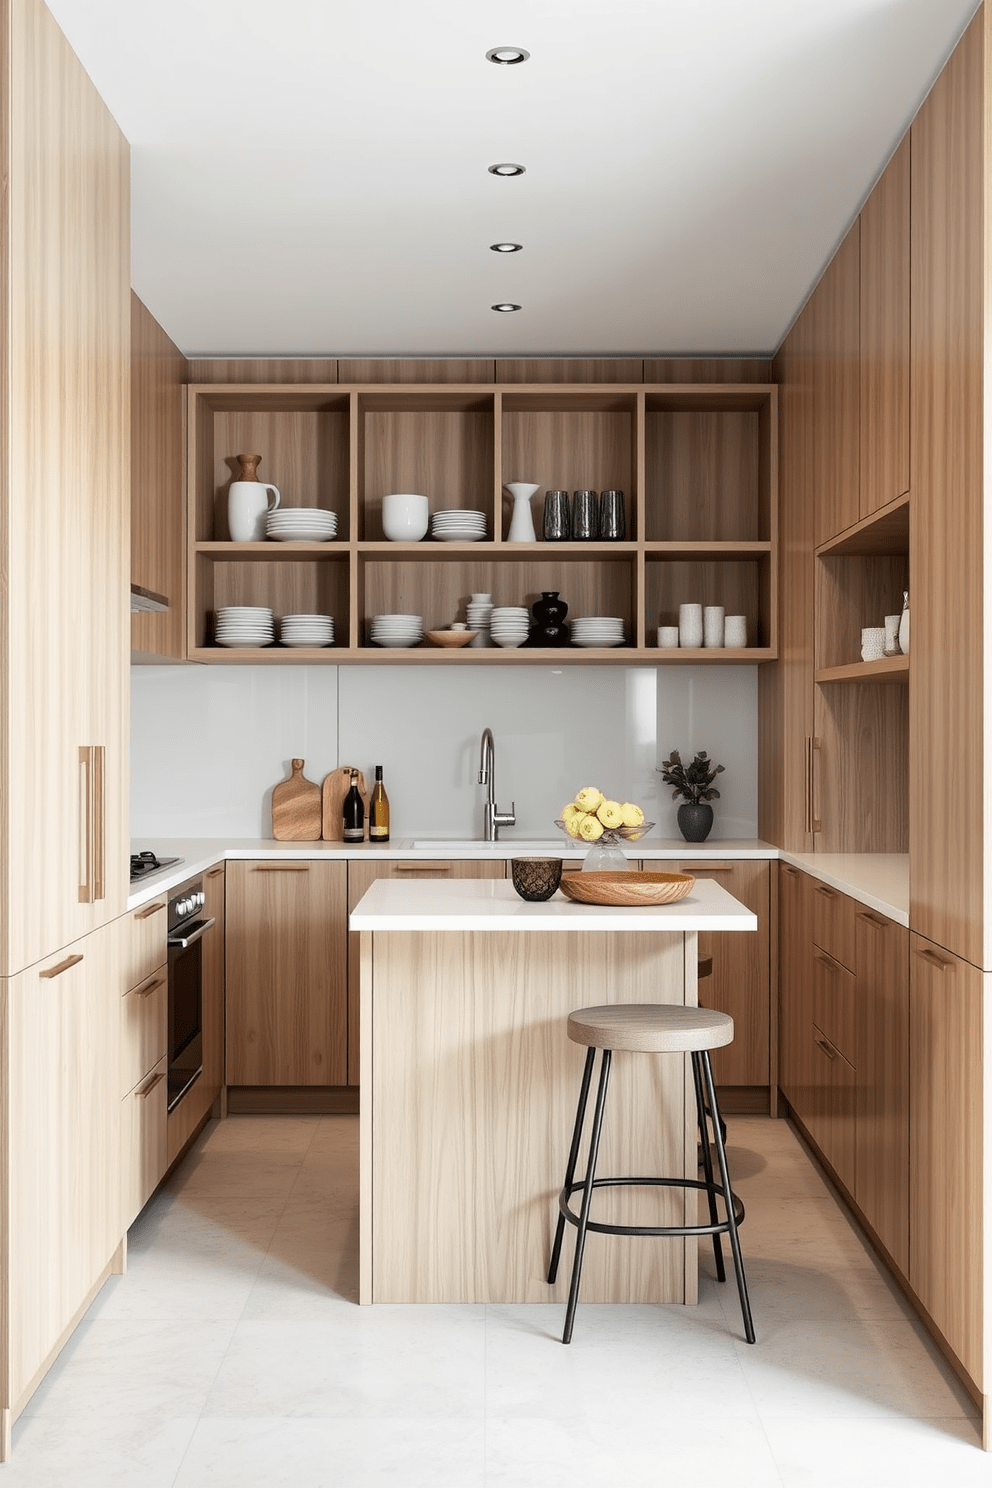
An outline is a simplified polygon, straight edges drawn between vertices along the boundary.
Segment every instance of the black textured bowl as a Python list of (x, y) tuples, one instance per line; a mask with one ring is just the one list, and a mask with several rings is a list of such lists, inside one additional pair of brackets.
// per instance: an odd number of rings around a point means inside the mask
[(547, 858), (516, 858), (511, 860), (511, 870), (513, 886), (518, 895), (528, 901), (545, 901), (554, 895), (560, 884), (563, 864), (561, 859)]

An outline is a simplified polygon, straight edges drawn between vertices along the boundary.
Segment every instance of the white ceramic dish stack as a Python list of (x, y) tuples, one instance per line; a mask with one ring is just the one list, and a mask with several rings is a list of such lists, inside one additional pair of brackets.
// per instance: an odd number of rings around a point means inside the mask
[(215, 639), (217, 644), (228, 648), (247, 647), (263, 647), (272, 644), (275, 638), (273, 610), (266, 607), (228, 606), (217, 609)]
[(490, 626), (493, 606), (490, 595), (481, 600), (473, 596), (467, 604), (466, 611), (468, 628), (477, 632), (475, 638), (469, 643), (471, 648), (482, 648), (491, 646)]
[(292, 647), (318, 647), (334, 645), (334, 617), (318, 614), (284, 615), (280, 622), (280, 641), (283, 646)]
[(578, 618), (570, 623), (571, 644), (581, 647), (593, 648), (598, 647), (614, 647), (623, 645), (625, 641), (624, 621), (620, 618), (591, 616)]
[(373, 615), (370, 630), (370, 637), (373, 644), (386, 647), (411, 647), (420, 643), (424, 635), (424, 624), (422, 616), (401, 614)]
[(485, 540), (487, 536), (487, 528), (485, 514), (471, 510), (454, 509), (434, 513), (431, 517), (431, 536), (434, 540), (450, 542), (472, 542)]
[(289, 508), (281, 507), (269, 513), (265, 521), (266, 535), (270, 540), (283, 541), (320, 542), (332, 540), (337, 535), (337, 515), (324, 509), (311, 507)]
[(524, 607), (496, 607), (491, 611), (490, 632), (493, 642), (500, 647), (511, 648), (519, 647), (528, 637), (531, 619), (529, 610)]

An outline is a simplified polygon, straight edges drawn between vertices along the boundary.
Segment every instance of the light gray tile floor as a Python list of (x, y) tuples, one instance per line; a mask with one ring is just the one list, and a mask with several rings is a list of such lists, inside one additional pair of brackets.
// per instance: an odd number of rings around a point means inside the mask
[(13, 1458), (0, 1472), (0, 1488), (374, 1488), (381, 1483), (430, 1488), (587, 1488), (694, 1488), (724, 1481), (741, 1488), (912, 1488), (946, 1482), (992, 1488), (992, 1459), (980, 1451), (978, 1415), (785, 1123), (738, 1116), (730, 1121), (731, 1167), (748, 1212), (743, 1234), (758, 1344), (744, 1343), (735, 1287), (716, 1285), (709, 1242), (701, 1250), (700, 1304), (696, 1309), (580, 1305), (573, 1345), (560, 1346), (560, 1306), (357, 1307), (357, 1118), (234, 1117), (212, 1125), (130, 1232), (128, 1275), (110, 1280), (13, 1431)]

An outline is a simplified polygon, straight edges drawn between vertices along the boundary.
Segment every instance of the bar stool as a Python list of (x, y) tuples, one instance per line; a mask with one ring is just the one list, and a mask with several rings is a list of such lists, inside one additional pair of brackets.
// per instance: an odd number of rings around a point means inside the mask
[[(556, 1281), (566, 1221), (576, 1227), (577, 1234), (562, 1343), (571, 1342), (587, 1233), (673, 1237), (712, 1235), (718, 1280), (726, 1279), (720, 1235), (727, 1234), (731, 1246), (746, 1339), (752, 1345), (755, 1338), (738, 1231), (745, 1209), (731, 1189), (725, 1145), (708, 1050), (733, 1042), (733, 1020), (727, 1014), (707, 1009), (665, 1004), (616, 1004), (581, 1009), (570, 1014), (567, 1024), (568, 1039), (588, 1047), (564, 1182), (558, 1201), (559, 1214), (547, 1278), (549, 1285)], [(643, 1053), (690, 1053), (705, 1178), (637, 1176), (595, 1177), (613, 1050)], [(623, 1187), (646, 1186), (697, 1189), (708, 1194), (709, 1224), (658, 1226), (609, 1224), (590, 1220), (591, 1197), (595, 1187)], [(585, 1179), (574, 1180), (597, 1047), (602, 1054)], [(715, 1182), (706, 1120), (707, 1112), (713, 1115), (713, 1131), (721, 1182)], [(571, 1195), (582, 1190), (580, 1214), (570, 1208)], [(717, 1197), (722, 1200), (726, 1218), (718, 1219)]]
[[(697, 955), (697, 983), (712, 976), (713, 972), (713, 956), (709, 953)], [(725, 1144), (727, 1137), (727, 1129), (725, 1120), (720, 1116), (720, 1129)], [(700, 1152), (700, 1165), (702, 1165), (702, 1156)], [(707, 1110), (708, 1115), (712, 1114)]]

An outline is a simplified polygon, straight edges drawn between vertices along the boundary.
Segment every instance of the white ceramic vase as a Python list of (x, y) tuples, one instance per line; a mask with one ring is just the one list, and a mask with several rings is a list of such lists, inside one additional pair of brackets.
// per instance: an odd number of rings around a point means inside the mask
[(505, 488), (515, 500), (507, 541), (511, 543), (533, 543), (537, 541), (530, 503), (532, 497), (541, 489), (539, 484), (516, 482), (506, 484)]

